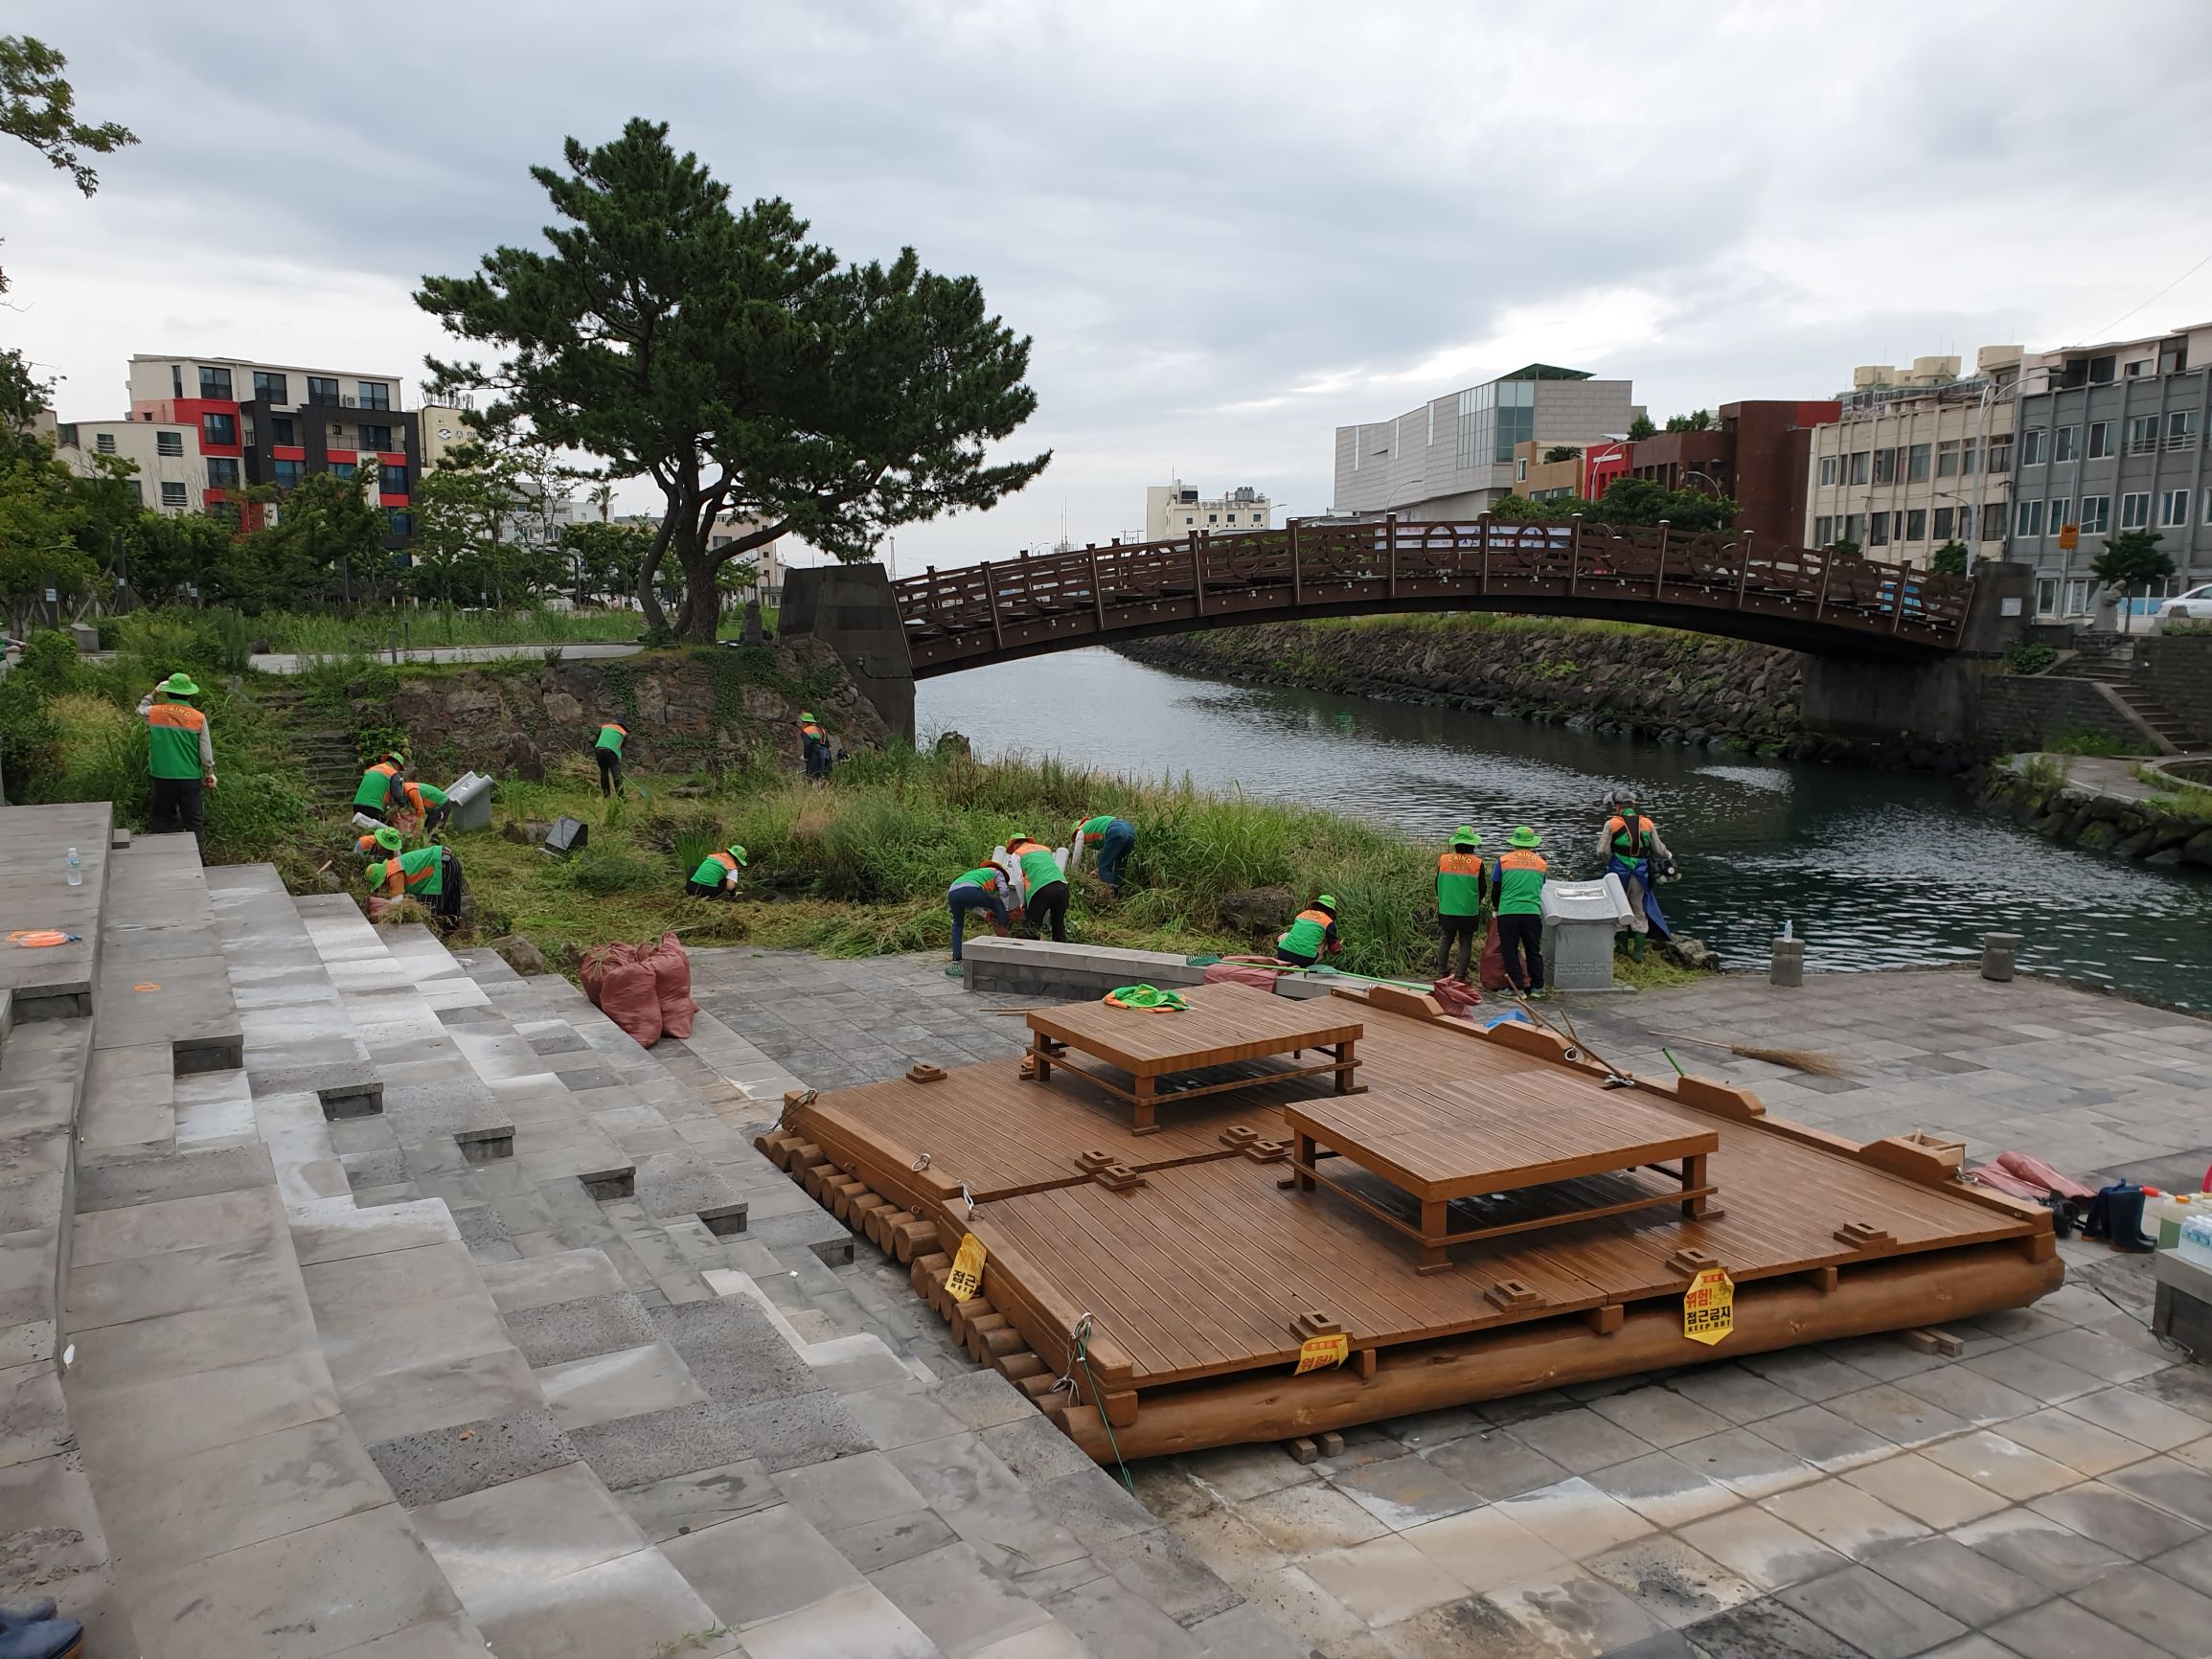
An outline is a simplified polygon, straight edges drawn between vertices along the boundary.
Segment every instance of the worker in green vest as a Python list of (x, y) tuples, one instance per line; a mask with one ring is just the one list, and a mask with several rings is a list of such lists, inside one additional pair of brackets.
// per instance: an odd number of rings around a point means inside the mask
[(726, 850), (715, 852), (707, 855), (687, 880), (686, 893), (692, 897), (712, 898), (724, 896), (736, 898), (739, 871), (746, 867), (747, 855), (743, 845), (732, 844)]
[(1089, 818), (1076, 825), (1070, 846), (1068, 869), (1071, 874), (1080, 870), (1086, 848), (1098, 848), (1098, 878), (1120, 895), (1127, 859), (1134, 847), (1136, 836), (1134, 828), (1122, 819), (1107, 814)]
[(204, 863), (204, 792), (217, 784), (211, 739), (206, 715), (184, 700), (199, 694), (197, 684), (181, 670), (171, 674), (146, 694), (137, 710), (148, 725), (152, 832), (167, 833), (188, 829), (201, 845)]
[(414, 780), (401, 780), (393, 792), (395, 813), (413, 814), (425, 837), (433, 838), (451, 815), (451, 805), (446, 791)]
[(1434, 974), (1440, 979), (1448, 976), (1455, 942), (1458, 949), (1458, 979), (1471, 982), (1471, 972), (1479, 951), (1483, 919), (1487, 911), (1487, 869), (1478, 851), (1482, 837), (1470, 826), (1462, 825), (1453, 834), (1448, 851), (1439, 855), (1435, 885), (1441, 942)]
[(1505, 971), (1513, 989), (1532, 998), (1544, 997), (1542, 955), (1542, 891), (1549, 865), (1539, 852), (1541, 837), (1526, 825), (1516, 828), (1509, 837), (1510, 851), (1499, 856), (1491, 887)]
[(1337, 901), (1332, 895), (1321, 894), (1311, 906), (1300, 912), (1277, 941), (1276, 955), (1279, 961), (1311, 968), (1324, 955), (1336, 953), (1342, 946), (1336, 924)]
[(812, 713), (803, 711), (798, 717), (806, 777), (810, 781), (826, 782), (831, 774), (832, 751), (829, 739)]
[(627, 727), (618, 721), (607, 720), (601, 725), (594, 747), (594, 755), (598, 765), (603, 797), (623, 795), (623, 748), (628, 735)]
[(404, 852), (405, 839), (398, 829), (387, 827), (375, 833), (377, 848), (391, 856), (369, 865), (364, 875), (371, 896), (393, 899), (412, 897), (424, 904), (440, 927), (450, 927), (460, 920), (464, 885), (457, 857), (449, 848), (431, 846)]
[(979, 910), (988, 912), (993, 933), (1002, 938), (1011, 933), (1011, 921), (1003, 895), (1007, 885), (1006, 873), (992, 866), (982, 866), (964, 873), (948, 888), (946, 897), (951, 918), (952, 961), (961, 962), (965, 926), (969, 911)]
[(1069, 892), (1064, 871), (1065, 852), (1058, 852), (1024, 833), (1009, 837), (998, 861), (1011, 860), (1018, 874), (1021, 903), (1027, 919), (1041, 939), (1049, 925), (1053, 941), (1064, 943)]
[(387, 752), (364, 772), (353, 799), (353, 806), (356, 812), (376, 820), (385, 820), (406, 765), (404, 756), (397, 752)]

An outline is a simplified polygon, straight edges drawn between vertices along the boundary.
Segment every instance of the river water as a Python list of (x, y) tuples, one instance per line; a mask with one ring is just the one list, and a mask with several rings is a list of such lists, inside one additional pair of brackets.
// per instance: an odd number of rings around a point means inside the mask
[(1539, 830), (1557, 869), (1592, 874), (1605, 797), (1615, 784), (1632, 784), (1682, 868), (1682, 879), (1660, 890), (1675, 928), (1704, 940), (1734, 968), (1763, 965), (1768, 942), (1787, 920), (1805, 941), (1808, 966), (1855, 970), (1973, 958), (1985, 930), (2022, 933), (2022, 964), (2193, 1009), (2212, 1009), (2212, 879), (2189, 871), (2155, 870), (2052, 844), (1973, 811), (1955, 780), (1796, 764), (1570, 732), (1560, 726), (1293, 689), (1243, 685), (1162, 671), (1095, 648), (931, 679), (918, 687), (918, 727), (924, 742), (946, 729), (964, 733), (980, 756), (1056, 750), (1072, 761), (1144, 779), (1169, 777), (1340, 809), (1439, 839), (1463, 821), (1475, 825), (1493, 852), (1516, 823)]

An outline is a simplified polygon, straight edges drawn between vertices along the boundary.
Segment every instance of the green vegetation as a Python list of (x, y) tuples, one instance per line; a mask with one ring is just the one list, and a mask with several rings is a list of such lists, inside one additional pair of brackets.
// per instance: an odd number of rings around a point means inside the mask
[[(2175, 574), (2172, 557), (2159, 548), (2161, 533), (2136, 528), (2110, 534), (2091, 563), (2091, 571), (2101, 582), (2119, 588), (2124, 596), (2132, 599), (2139, 589), (2147, 590)], [(2122, 609), (2122, 625), (2125, 632), (2132, 611)]]
[(2019, 763), (2018, 769), (2023, 781), (2030, 788), (2043, 790), (2063, 788), (2070, 782), (2070, 763), (2058, 754), (2045, 752), (2031, 755)]
[(2145, 746), (2138, 740), (2122, 739), (2101, 733), (2082, 730), (2060, 733), (2046, 737), (2044, 747), (2050, 753), (2073, 756), (2115, 757), (2140, 754)]
[(1970, 552), (1965, 543), (1953, 537), (1935, 549), (1929, 558), (1928, 567), (1931, 574), (1955, 576), (1966, 576), (1970, 562)]
[(2016, 674), (2030, 675), (2041, 673), (2057, 662), (2060, 654), (2056, 648), (2040, 643), (2025, 642), (2011, 648), (2004, 659), (2008, 670)]
[(1601, 524), (1655, 526), (1664, 521), (1676, 531), (1718, 532), (1731, 528), (1740, 509), (1735, 501), (1724, 495), (1672, 489), (1653, 480), (1622, 477), (1612, 482), (1599, 501), (1569, 497), (1538, 502), (1510, 492), (1494, 506), (1493, 515), (1508, 522), (1562, 523), (1579, 516)]

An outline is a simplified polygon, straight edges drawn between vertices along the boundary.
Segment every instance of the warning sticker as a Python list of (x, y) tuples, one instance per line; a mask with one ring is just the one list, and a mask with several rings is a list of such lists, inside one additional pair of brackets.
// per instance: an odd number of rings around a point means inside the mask
[(1686, 1338), (1709, 1346), (1717, 1344), (1732, 1332), (1734, 1284), (1723, 1268), (1716, 1266), (1699, 1270), (1683, 1298), (1683, 1333)]
[(1341, 1366), (1349, 1356), (1349, 1337), (1345, 1332), (1304, 1339), (1294, 1375), (1301, 1375), (1323, 1368)]
[(986, 1260), (985, 1248), (971, 1233), (964, 1237), (946, 1283), (946, 1292), (952, 1302), (971, 1300), (980, 1289)]

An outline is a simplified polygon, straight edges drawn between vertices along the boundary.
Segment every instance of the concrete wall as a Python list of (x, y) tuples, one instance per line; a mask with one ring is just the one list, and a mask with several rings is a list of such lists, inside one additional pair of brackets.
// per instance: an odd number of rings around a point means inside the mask
[(793, 569), (787, 575), (780, 619), (781, 635), (787, 642), (808, 637), (819, 639), (837, 653), (859, 691), (876, 708), (887, 728), (912, 741), (915, 736), (914, 680), (909, 650), (886, 573), (880, 564), (870, 563)]
[(1849, 742), (1934, 749), (1952, 748), (1994, 754), (2037, 749), (2066, 734), (2092, 733), (2156, 753), (2159, 743), (2110, 689), (2093, 680), (2010, 675), (1989, 663), (1960, 658), (1915, 666), (1851, 664), (1806, 656), (1802, 680), (1801, 714), (1807, 730)]
[(2199, 744), (2212, 745), (2212, 635), (2183, 635), (2144, 637), (2135, 648), (2139, 668), (2137, 681), (2160, 702), (2186, 724), (2192, 739)]
[(2110, 689), (2097, 682), (2079, 679), (1993, 674), (1985, 677), (1980, 688), (1978, 725), (1982, 747), (1992, 753), (2039, 749), (2065, 735), (2087, 733), (2141, 747), (2144, 753), (2156, 753), (2159, 746)]

